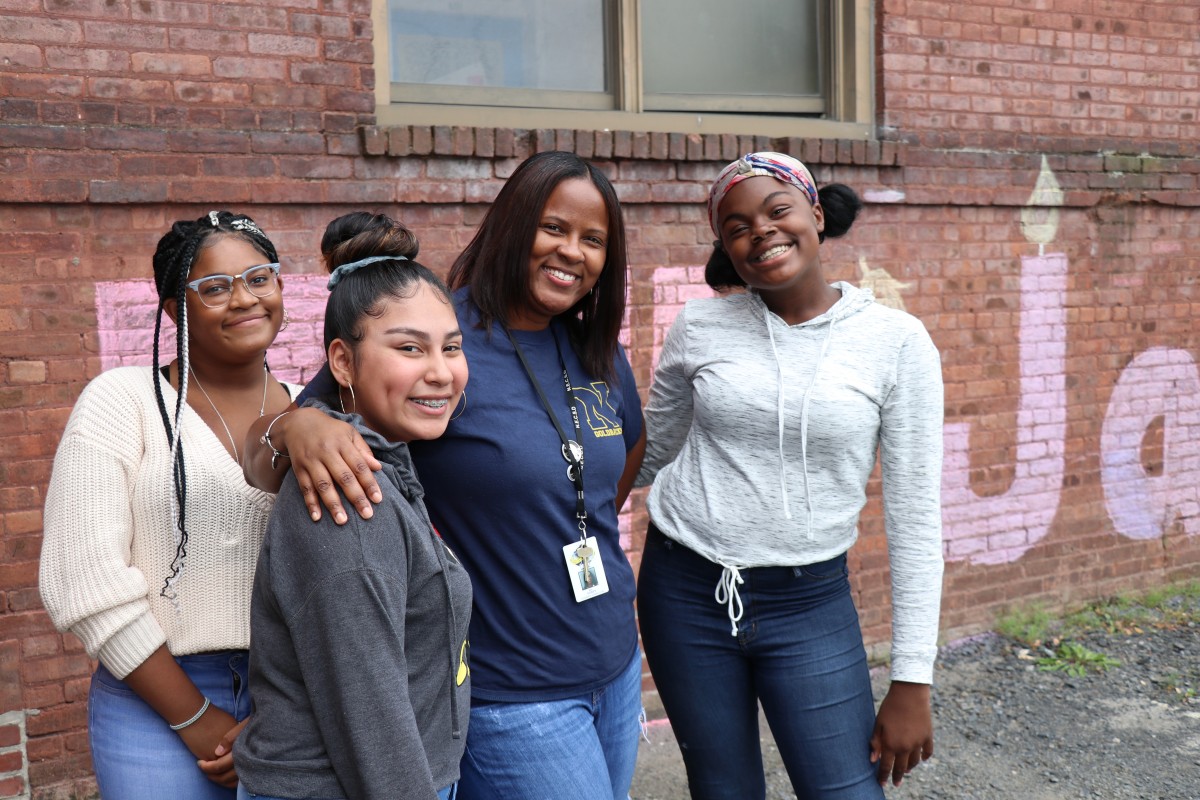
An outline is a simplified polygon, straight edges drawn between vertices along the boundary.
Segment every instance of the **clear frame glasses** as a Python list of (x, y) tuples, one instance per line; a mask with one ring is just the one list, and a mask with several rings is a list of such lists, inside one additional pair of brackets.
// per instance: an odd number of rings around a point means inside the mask
[(263, 298), (271, 296), (278, 288), (279, 263), (271, 263), (251, 267), (239, 275), (234, 276), (221, 274), (210, 275), (186, 284), (187, 288), (194, 290), (202, 303), (208, 308), (222, 308), (230, 302), (235, 280), (241, 279), (247, 290), (256, 297)]

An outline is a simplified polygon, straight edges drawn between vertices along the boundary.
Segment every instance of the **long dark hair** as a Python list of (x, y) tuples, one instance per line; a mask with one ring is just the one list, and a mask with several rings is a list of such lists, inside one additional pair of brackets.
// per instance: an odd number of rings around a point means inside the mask
[(619, 201), (609, 180), (596, 166), (574, 154), (560, 151), (538, 152), (520, 164), (498, 193), (473, 239), (454, 262), (448, 277), (452, 288), (469, 287), (470, 298), (480, 310), (482, 326), (489, 328), (493, 320), (507, 326), (513, 313), (529, 303), (529, 260), (542, 212), (552, 193), (563, 180), (587, 177), (603, 197), (608, 217), (608, 236), (605, 265), (594, 289), (558, 318), (565, 322), (573, 347), (588, 373), (599, 379), (616, 380), (613, 364), (621, 324), (625, 313), (627, 260), (625, 230)]
[[(844, 235), (849, 231), (862, 207), (862, 203), (856, 192), (846, 184), (832, 183), (818, 189), (818, 201), (824, 212), (824, 230), (818, 234), (819, 242), (824, 242), (827, 237), (836, 238)], [(705, 281), (714, 291), (745, 287), (746, 283), (738, 274), (731, 260), (718, 239), (705, 266)]]
[[(176, 552), (160, 592), (161, 596), (174, 600), (172, 586), (186, 562), (188, 534), (186, 528), (186, 474), (184, 464), (183, 444), (178, 435), (180, 418), (186, 401), (190, 368), (188, 348), (188, 325), (186, 295), (187, 278), (200, 251), (225, 238), (239, 238), (246, 241), (263, 255), (268, 262), (279, 262), (275, 246), (249, 217), (227, 211), (214, 211), (196, 220), (177, 221), (159, 241), (152, 261), (158, 301), (153, 339), (152, 374), (156, 399), (172, 455), (174, 489), (178, 510), (176, 525), (179, 533)], [(167, 410), (160, 380), (160, 336), (165, 303), (171, 299), (176, 300), (176, 343), (179, 378), (179, 389), (173, 416)]]
[(324, 324), (324, 344), (326, 351), (333, 341), (340, 338), (353, 346), (363, 339), (362, 320), (366, 315), (377, 316), (383, 313), (387, 299), (401, 299), (413, 296), (420, 282), (426, 283), (451, 305), (453, 300), (446, 286), (432, 271), (414, 260), (419, 250), (419, 243), (414, 233), (405, 226), (384, 214), (354, 212), (334, 219), (328, 225), (322, 239), (321, 250), (327, 270), (331, 273), (339, 266), (372, 257), (391, 256), (395, 259), (371, 263), (340, 278), (327, 300)]

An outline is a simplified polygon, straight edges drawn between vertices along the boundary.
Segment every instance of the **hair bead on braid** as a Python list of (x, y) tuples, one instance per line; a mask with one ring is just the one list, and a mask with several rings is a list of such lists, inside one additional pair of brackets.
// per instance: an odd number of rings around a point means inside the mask
[[(224, 237), (237, 237), (248, 242), (271, 262), (278, 262), (277, 252), (273, 244), (251, 218), (226, 211), (212, 211), (195, 221), (177, 221), (158, 243), (153, 259), (155, 283), (159, 299), (156, 315), (152, 353), (155, 396), (171, 451), (177, 542), (176, 552), (160, 592), (161, 596), (174, 602), (176, 598), (174, 588), (186, 566), (188, 535), (186, 523), (186, 474), (183, 444), (179, 435), (181, 418), (186, 401), (190, 369), (186, 285), (188, 276), (200, 251)], [(160, 337), (165, 301), (174, 298), (177, 305), (176, 357), (179, 367), (179, 388), (173, 416), (168, 413), (163, 392), (160, 362)]]

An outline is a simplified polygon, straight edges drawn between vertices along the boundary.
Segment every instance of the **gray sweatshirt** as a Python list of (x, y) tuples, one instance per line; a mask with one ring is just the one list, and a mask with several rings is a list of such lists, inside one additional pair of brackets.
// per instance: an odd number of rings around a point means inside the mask
[(471, 606), (471, 586), (466, 572), (430, 525), (407, 445), (388, 442), (361, 424), (361, 418), (331, 414), (354, 424), (384, 466), (376, 477), (384, 496), (370, 521), (351, 513), (345, 526), (334, 525), (328, 513), (316, 524), (308, 516), (296, 480), (290, 473), (281, 488), (259, 557), (252, 598), (249, 680), (254, 713), (233, 748), (240, 781), (253, 793), (280, 797), (433, 800), (437, 790), (457, 781), (470, 709), (466, 638)]
[(943, 389), (939, 354), (919, 319), (875, 303), (870, 292), (840, 281), (841, 299), (823, 315), (790, 327), (751, 292), (689, 302), (679, 314), (664, 343), (645, 413), (648, 441), (638, 485), (654, 482), (648, 500), (650, 517), (664, 534), (728, 569), (723, 581), (736, 580), (736, 569), (763, 566), (794, 566), (825, 561), (847, 551), (857, 539), (857, 525), (877, 451), (880, 458), (893, 597), (892, 678), (929, 684), (936, 652), (942, 571), (940, 490), (942, 453)]

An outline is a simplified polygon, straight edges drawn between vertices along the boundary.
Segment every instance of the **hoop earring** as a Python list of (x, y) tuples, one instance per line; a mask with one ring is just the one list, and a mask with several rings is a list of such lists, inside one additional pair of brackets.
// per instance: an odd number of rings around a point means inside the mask
[(467, 403), (467, 395), (464, 387), (461, 397), (457, 412), (450, 417), (448, 421), (453, 421), (461, 417), (465, 411)]
[[(348, 416), (352, 412), (348, 412), (345, 410), (344, 403), (341, 392), (341, 387), (339, 387), (339, 391), (338, 393), (340, 406), (343, 414)], [(356, 409), (356, 399), (352, 384), (347, 383), (347, 387), (351, 394), (353, 407)]]
[(281, 333), (287, 329), (290, 323), (290, 316), (288, 310), (285, 308), (283, 312), (282, 322), (277, 332)]

